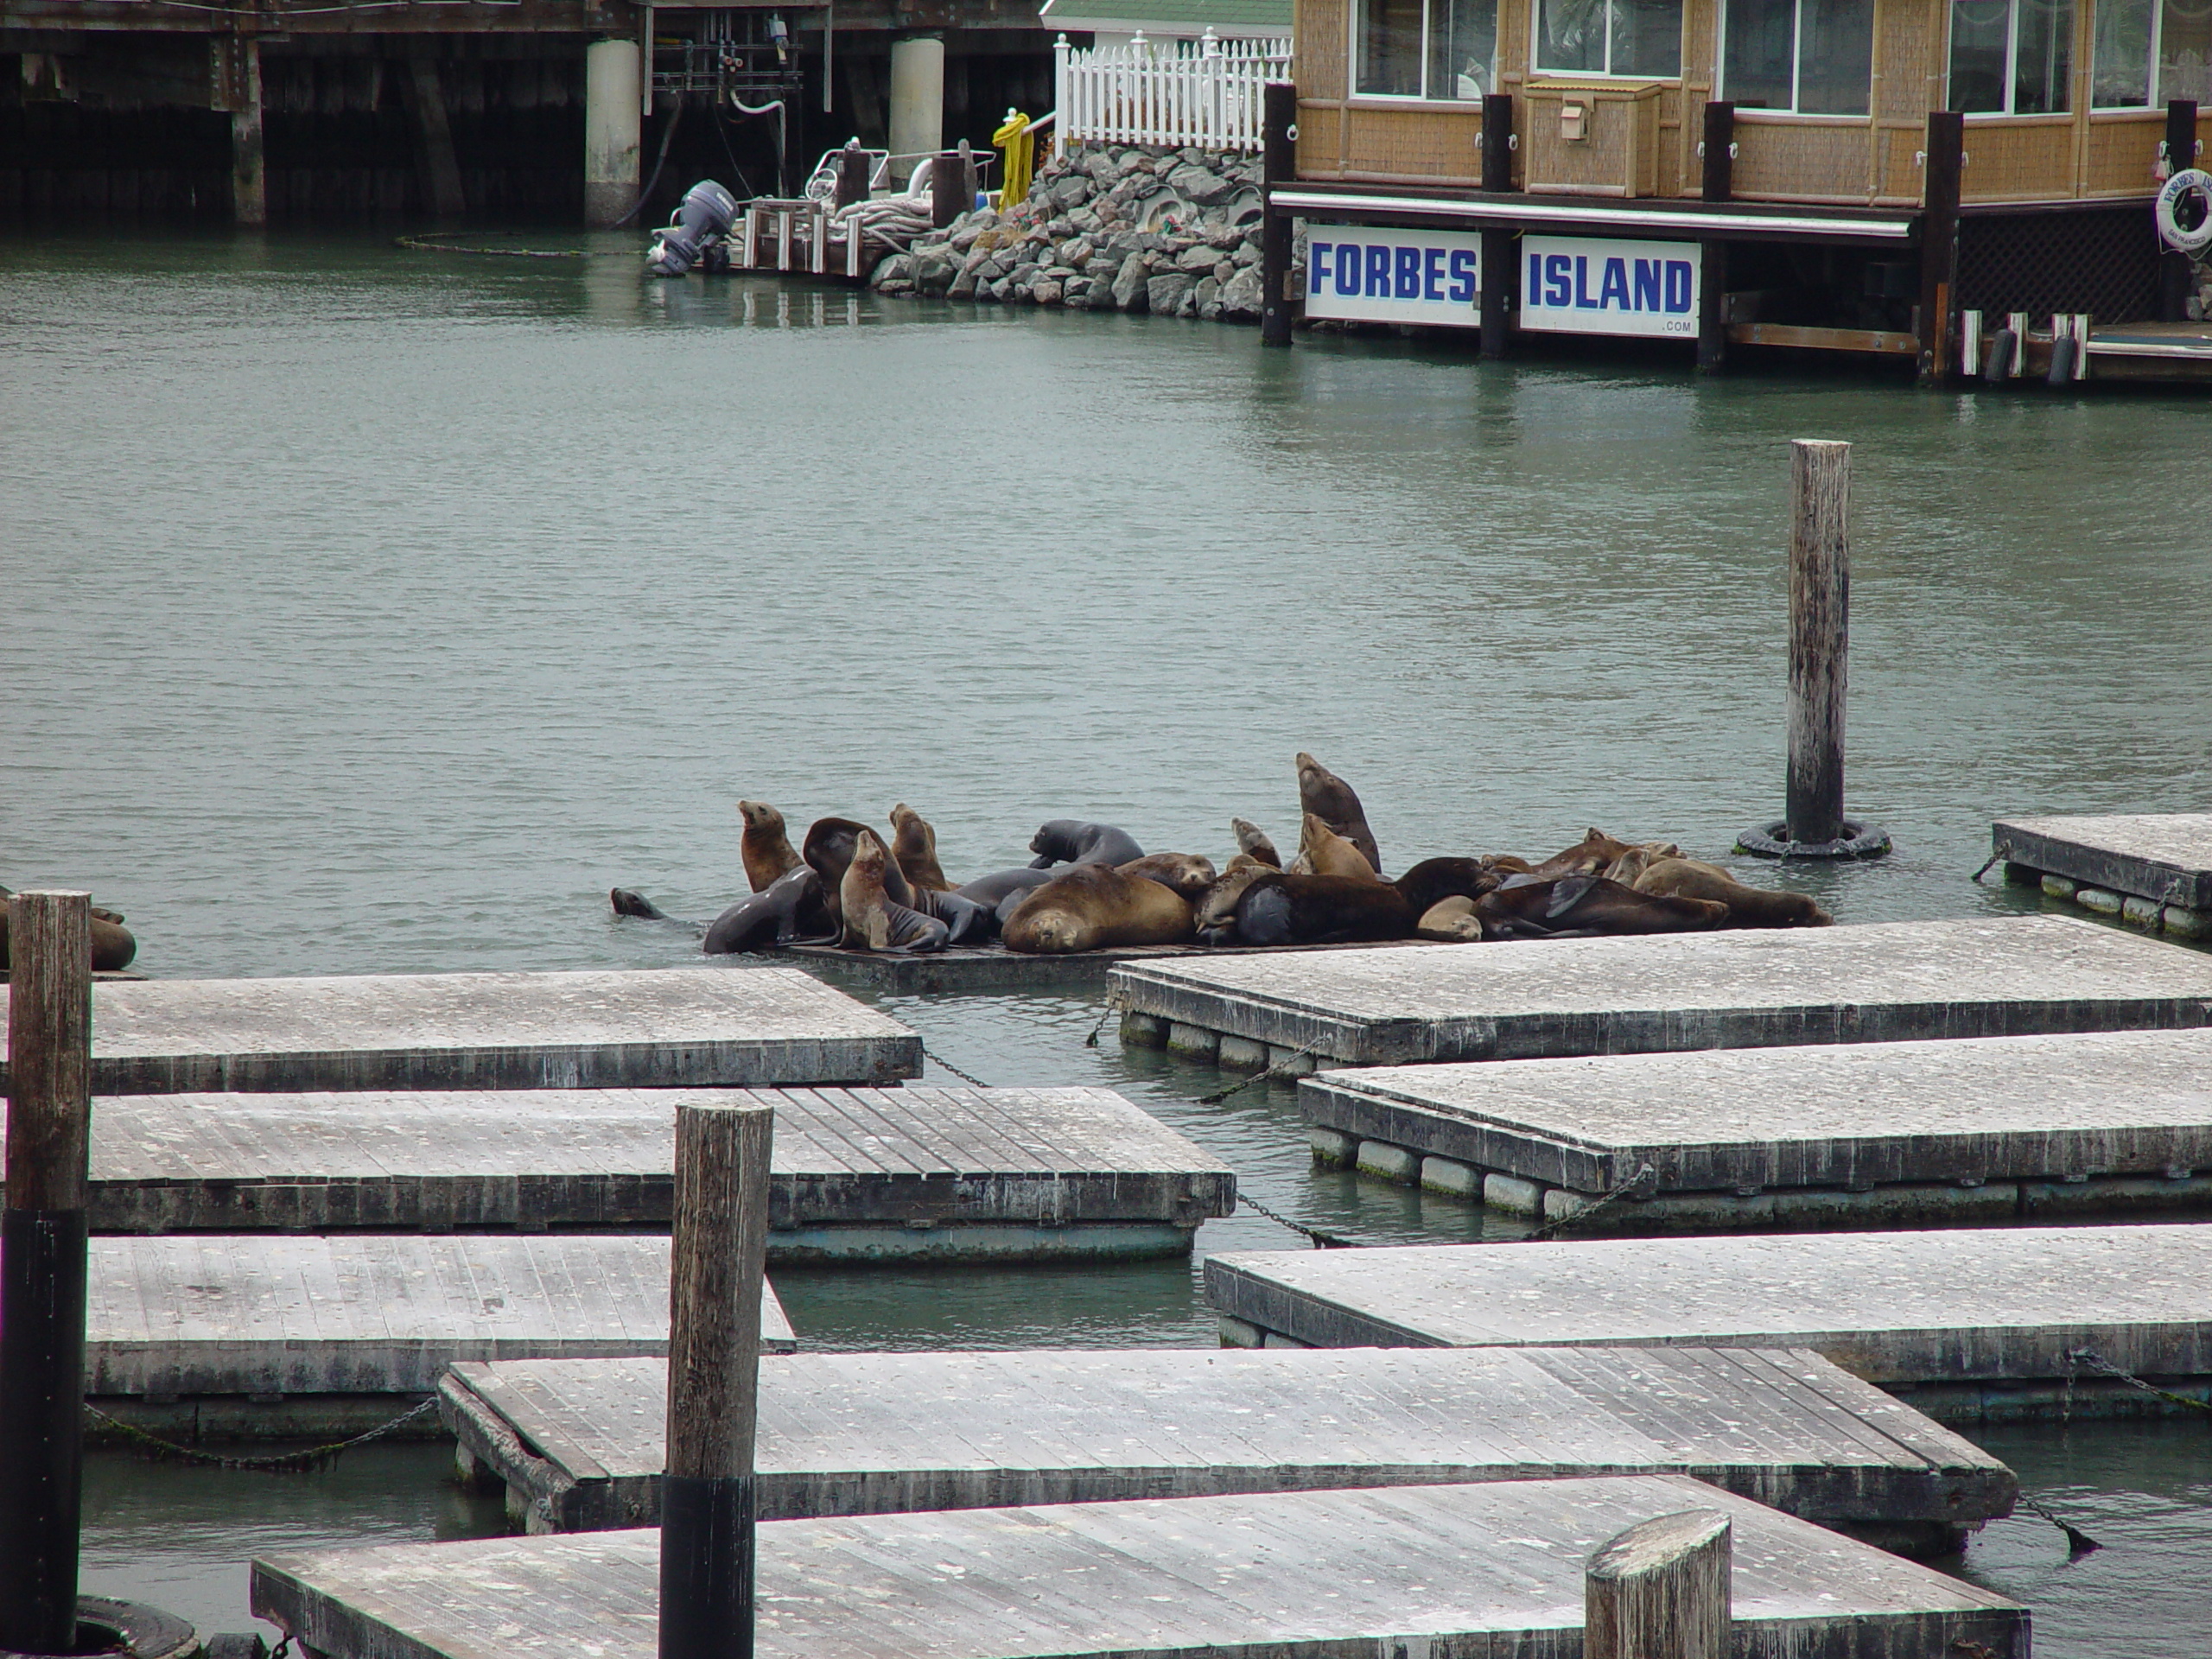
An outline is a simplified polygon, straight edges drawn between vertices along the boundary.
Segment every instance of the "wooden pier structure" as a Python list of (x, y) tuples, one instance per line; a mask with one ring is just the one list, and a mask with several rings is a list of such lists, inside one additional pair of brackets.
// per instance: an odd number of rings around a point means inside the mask
[(1198, 1225), (1235, 1211), (1236, 1175), (1224, 1163), (1107, 1089), (825, 1088), (753, 1090), (609, 1090), (123, 1096), (99, 1097), (93, 1116), (90, 1203), (92, 1229), (99, 1233), (666, 1230), (671, 1220), (674, 1115), (685, 1103), (761, 1100), (776, 1110), (769, 1252), (772, 1261), (1033, 1260), (1188, 1254)]
[(2145, 929), (2192, 940), (2212, 939), (2212, 813), (2026, 818), (1996, 822), (1992, 828), (1993, 857), (2005, 860), (2006, 879), (2017, 884), (2040, 885), (2047, 893)]
[[(767, 1519), (1595, 1474), (1684, 1473), (1892, 1549), (1940, 1554), (2013, 1504), (2014, 1478), (1986, 1453), (1808, 1351), (1567, 1348), (1514, 1350), (1165, 1351), (794, 1355), (763, 1371), (755, 1482), (761, 1516)], [(643, 1359), (463, 1362), (440, 1382), (441, 1410), (468, 1473), (504, 1485), (510, 1516), (532, 1533), (601, 1530), (657, 1523), (664, 1448), (665, 1362)]]
[(1301, 954), (1344, 950), (1431, 947), (1437, 942), (1416, 939), (1375, 944), (1281, 947), (1179, 945), (1111, 946), (1068, 954), (1028, 954), (995, 944), (913, 955), (857, 951), (827, 946), (789, 947), (785, 958), (837, 982), (857, 983), (899, 994), (1020, 988), (1052, 989), (1104, 987), (1110, 970), (1118, 965), (1295, 952)]
[(2202, 1400), (2212, 1394), (2212, 1262), (2201, 1226), (2160, 1224), (1966, 1229), (1915, 1232), (1733, 1236), (1230, 1254), (1205, 1261), (1206, 1293), (1228, 1342), (1332, 1347), (1675, 1344), (1809, 1348), (1942, 1421), (2164, 1410), (2159, 1400), (2107, 1376), (2105, 1365)]
[(1317, 1160), (1468, 1197), (1508, 1211), (1553, 1218), (1573, 1217), (1618, 1187), (1627, 1191), (1576, 1225), (1575, 1232), (1641, 1234), (1751, 1230), (1866, 1229), (2212, 1212), (2212, 1028), (1666, 1053), (1336, 1071), (1302, 1079), (1298, 1089)]
[[(1379, 1656), (1512, 1654), (1522, 1659), (1575, 1659), (1581, 1652), (1586, 1559), (1629, 1525), (1689, 1509), (1716, 1509), (1733, 1525), (1734, 1654), (1741, 1659), (1910, 1659), (1985, 1652), (1993, 1659), (2028, 1659), (2027, 1611), (1997, 1595), (1702, 1484), (1677, 1477), (1632, 1477), (1205, 1497), (762, 1522), (758, 1530), (757, 1652), (762, 1659), (1067, 1659), (1206, 1655), (1211, 1659), (1375, 1659)], [(283, 1554), (252, 1564), (252, 1607), (320, 1659), (547, 1659), (588, 1651), (597, 1659), (650, 1659), (656, 1652), (657, 1529)]]
[(99, 983), (94, 989), (93, 1089), (100, 1094), (295, 1090), (522, 1089), (883, 1084), (920, 1074), (920, 1038), (905, 1027), (794, 968), (760, 966), (626, 971), (450, 974)]
[(2087, 1030), (2194, 1027), (2212, 1023), (2212, 957), (2063, 917), (2023, 917), (1833, 927), (1454, 945), (1419, 951), (1357, 950), (1117, 966), (1109, 978), (1126, 1039), (1251, 1067), (1302, 1057), (1355, 1065), (1551, 1058), (1602, 1053), (1993, 1036)]

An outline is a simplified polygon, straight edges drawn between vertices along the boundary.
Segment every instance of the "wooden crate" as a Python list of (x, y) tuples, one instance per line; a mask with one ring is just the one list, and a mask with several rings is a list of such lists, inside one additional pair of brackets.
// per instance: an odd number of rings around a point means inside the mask
[[(1656, 195), (1660, 187), (1660, 96), (1664, 82), (1547, 76), (1530, 79), (1525, 85), (1526, 112), (1522, 149), (1527, 188), (1530, 193), (1632, 197)], [(1564, 137), (1576, 110), (1582, 111), (1580, 138)]]

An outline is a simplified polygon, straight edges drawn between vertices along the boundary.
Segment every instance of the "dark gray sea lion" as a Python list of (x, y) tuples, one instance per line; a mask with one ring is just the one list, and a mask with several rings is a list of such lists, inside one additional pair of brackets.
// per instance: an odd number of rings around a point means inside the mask
[(1459, 897), (1472, 900), (1502, 885), (1503, 874), (1478, 859), (1446, 856), (1421, 861), (1394, 881), (1418, 917), (1446, 898)]
[(642, 894), (633, 890), (617, 887), (610, 891), (610, 904), (616, 916), (671, 923), (678, 925), (690, 925), (678, 918), (669, 916)]
[[(889, 901), (945, 924), (952, 943), (982, 943), (988, 939), (994, 924), (992, 907), (953, 893), (940, 893), (917, 888), (909, 882), (895, 856), (891, 856), (887, 847), (887, 862), (881, 879)], [(861, 836), (875, 834), (866, 826), (853, 820), (832, 817), (818, 820), (809, 829), (803, 852), (804, 861), (820, 876), (823, 894), (837, 893), (837, 905), (832, 907), (832, 921), (842, 929), (842, 897), (843, 878)]]
[(1633, 884), (1637, 892), (1721, 902), (1728, 908), (1727, 925), (1766, 926), (1821, 926), (1832, 925), (1833, 916), (1808, 894), (1753, 887), (1738, 880), (1718, 866), (1683, 857), (1653, 862)]
[(737, 806), (745, 824), (741, 844), (741, 859), (752, 891), (760, 893), (801, 863), (800, 856), (791, 846), (783, 814), (770, 804), (741, 799)]
[(1058, 863), (1122, 865), (1145, 856), (1143, 849), (1126, 832), (1114, 826), (1069, 819), (1046, 822), (1033, 839), (1030, 850), (1039, 855), (1032, 861), (1032, 868), (1046, 869)]
[(1026, 897), (1003, 923), (1002, 938), (1008, 950), (1037, 954), (1066, 954), (1109, 946), (1175, 944), (1192, 937), (1192, 915), (1191, 904), (1166, 884), (1099, 863), (1078, 863)]
[(1516, 878), (1477, 901), (1475, 912), (1489, 938), (1531, 938), (1664, 933), (1711, 930), (1721, 925), (1728, 914), (1728, 906), (1719, 902), (1645, 893), (1593, 874), (1573, 874), (1547, 879)]
[(1309, 944), (1400, 939), (1411, 937), (1417, 917), (1396, 887), (1389, 883), (1352, 877), (1283, 874), (1262, 875), (1247, 888), (1236, 907), (1234, 938), (1220, 941), (1257, 945)]
[(1241, 853), (1272, 868), (1281, 868), (1283, 863), (1271, 839), (1254, 823), (1240, 817), (1231, 817), (1230, 826)]
[(785, 874), (765, 889), (732, 905), (709, 925), (702, 941), (702, 952), (715, 955), (768, 949), (793, 943), (828, 943), (836, 937), (836, 925), (824, 900), (822, 880), (812, 868), (802, 866)]
[[(135, 958), (137, 948), (135, 935), (123, 925), (124, 914), (98, 906), (88, 906), (90, 970), (96, 972), (119, 971), (127, 968)], [(12, 890), (0, 886), (0, 972), (9, 969), (8, 909), (6, 899)]]
[(933, 826), (904, 803), (895, 804), (888, 817), (895, 833), (891, 851), (908, 880), (918, 889), (939, 892), (950, 892), (954, 886), (945, 877), (938, 859)]
[(1187, 900), (1197, 900), (1218, 880), (1218, 874), (1211, 861), (1198, 855), (1154, 854), (1116, 867), (1122, 874), (1138, 876), (1162, 883)]
[(949, 941), (947, 925), (890, 896), (889, 878), (898, 867), (887, 845), (871, 830), (862, 828), (858, 834), (842, 878), (840, 897), (842, 931), (839, 943), (844, 948), (882, 952), (916, 953), (942, 950)]
[(1296, 757), (1301, 809), (1319, 817), (1331, 830), (1351, 842), (1379, 877), (1382, 866), (1375, 838), (1367, 823), (1359, 798), (1351, 787), (1307, 753), (1300, 752)]
[(994, 908), (1009, 896), (1017, 893), (1026, 894), (1053, 879), (1052, 871), (1025, 867), (996, 872), (970, 881), (954, 890), (957, 895)]

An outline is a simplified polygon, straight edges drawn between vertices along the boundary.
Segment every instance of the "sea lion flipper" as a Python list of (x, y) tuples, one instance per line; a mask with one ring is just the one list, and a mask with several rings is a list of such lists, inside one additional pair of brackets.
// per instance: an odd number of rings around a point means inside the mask
[(1555, 920), (1568, 914), (1586, 898), (1596, 885), (1599, 878), (1593, 874), (1580, 874), (1561, 878), (1554, 883), (1545, 914), (1548, 920)]

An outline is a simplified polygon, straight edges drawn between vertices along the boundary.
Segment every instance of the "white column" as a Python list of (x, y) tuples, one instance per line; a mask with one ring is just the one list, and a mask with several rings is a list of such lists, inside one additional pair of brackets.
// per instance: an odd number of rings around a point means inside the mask
[(888, 147), (893, 156), (935, 155), (944, 149), (944, 41), (940, 36), (925, 35), (896, 40), (891, 47), (889, 86)]
[(639, 192), (641, 123), (640, 50), (636, 40), (595, 41), (587, 48), (584, 177), (586, 223), (594, 226), (610, 226), (629, 210)]

